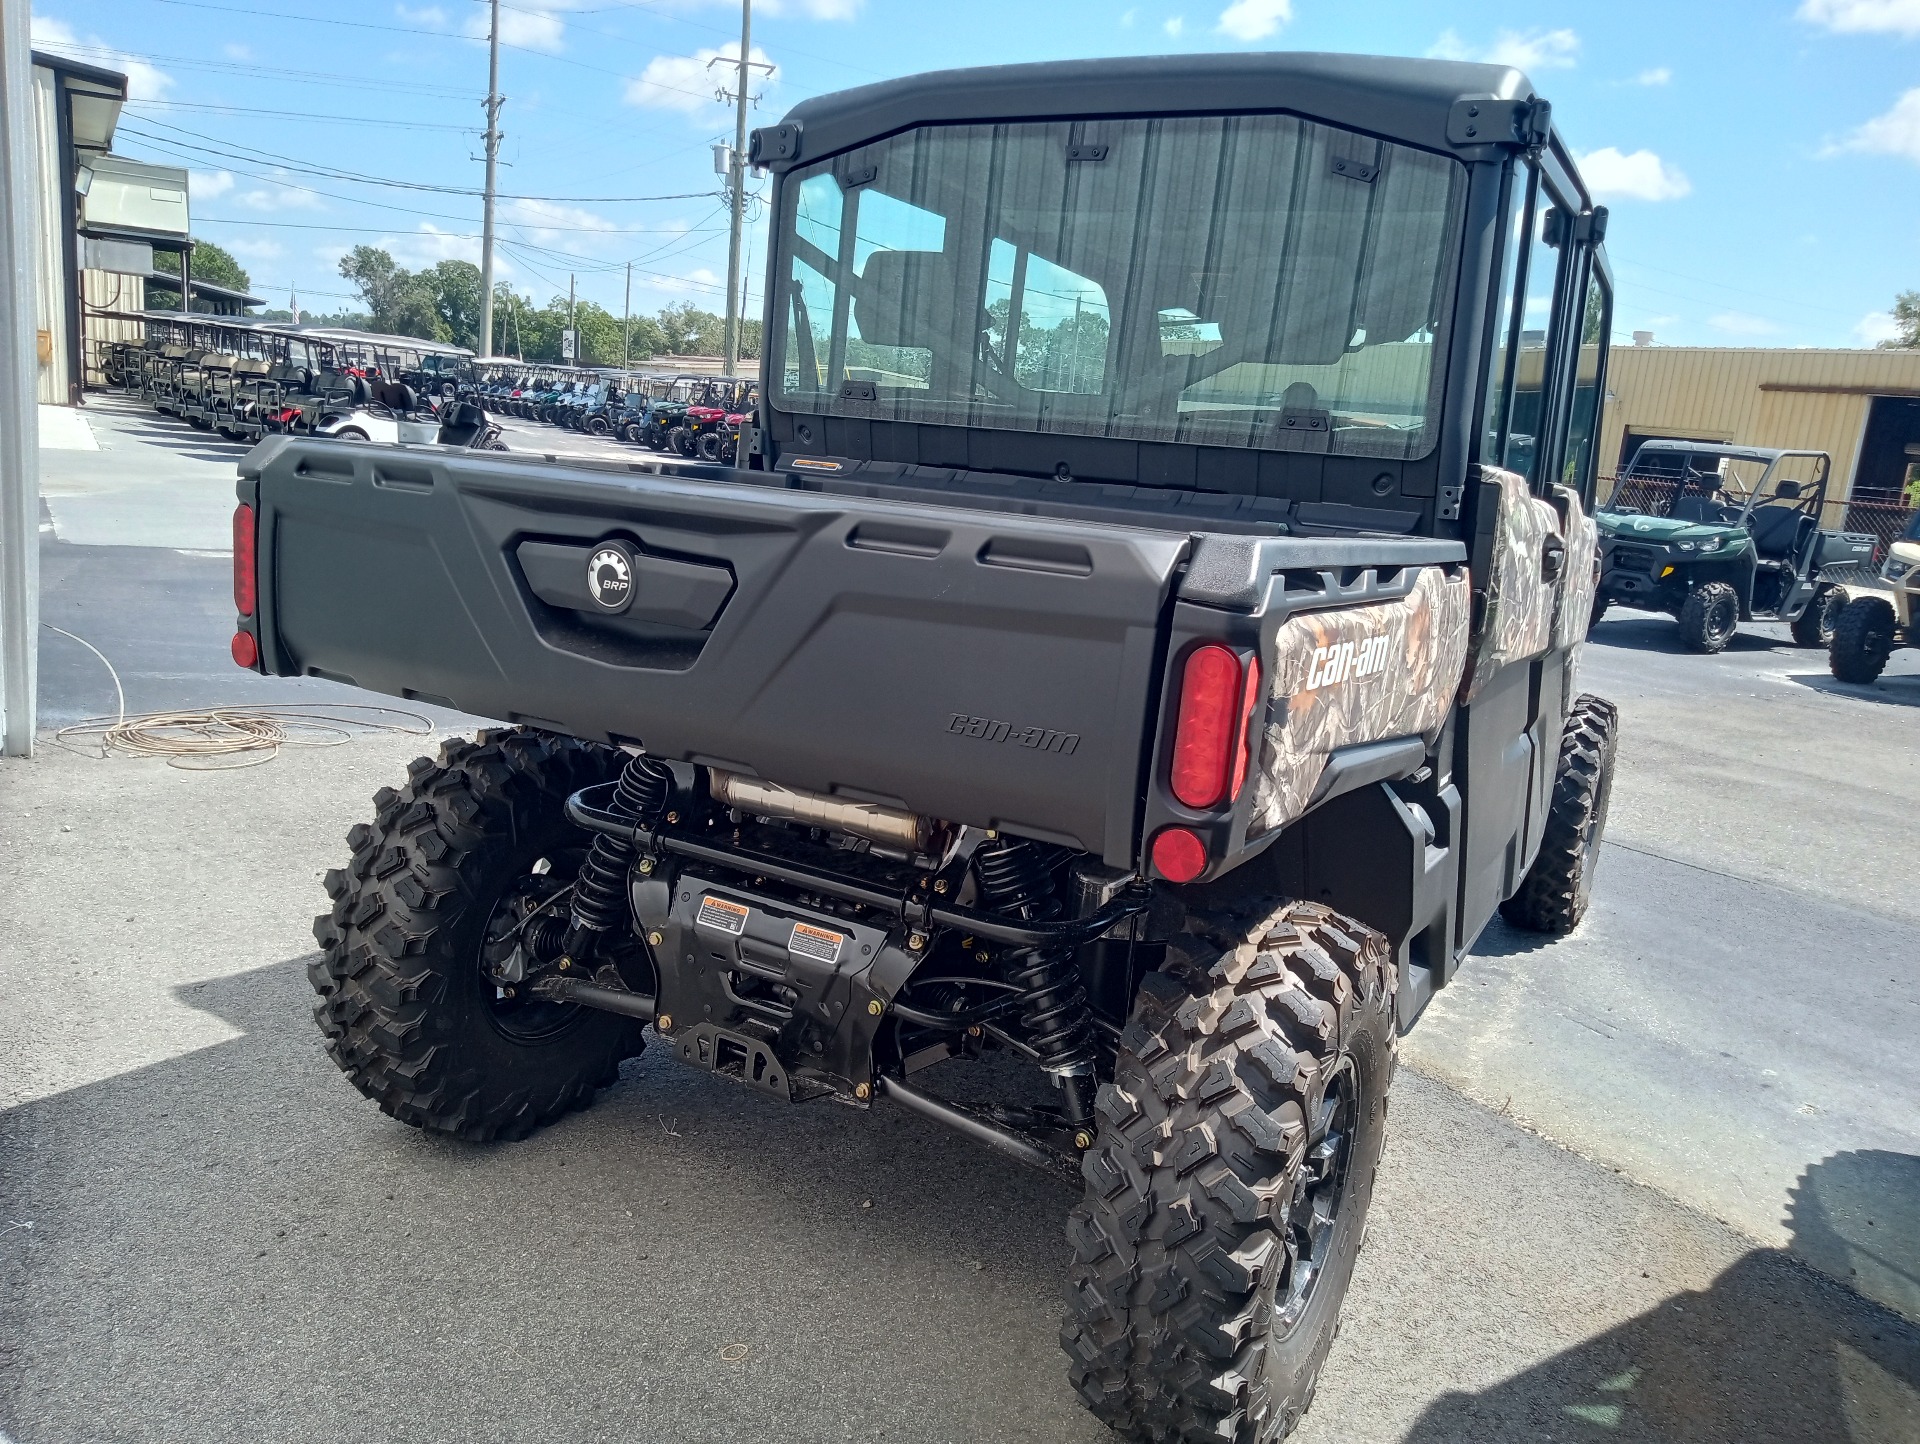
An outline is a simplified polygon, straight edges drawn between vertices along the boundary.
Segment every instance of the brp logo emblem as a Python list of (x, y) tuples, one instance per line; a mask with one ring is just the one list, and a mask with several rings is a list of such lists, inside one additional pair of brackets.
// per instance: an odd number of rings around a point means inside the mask
[(592, 600), (599, 609), (610, 614), (622, 612), (630, 605), (634, 594), (634, 561), (631, 553), (623, 546), (610, 544), (596, 549), (590, 558), (587, 567), (587, 587)]

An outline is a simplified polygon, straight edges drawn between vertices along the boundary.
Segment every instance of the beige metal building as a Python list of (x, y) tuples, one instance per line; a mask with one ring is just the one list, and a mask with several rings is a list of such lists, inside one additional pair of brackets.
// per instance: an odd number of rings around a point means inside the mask
[(1920, 351), (1702, 348), (1640, 345), (1615, 347), (1611, 352), (1599, 455), (1603, 477), (1623, 471), (1643, 440), (1666, 438), (1823, 450), (1833, 456), (1831, 499), (1849, 503), (1846, 512), (1866, 514), (1920, 506)]

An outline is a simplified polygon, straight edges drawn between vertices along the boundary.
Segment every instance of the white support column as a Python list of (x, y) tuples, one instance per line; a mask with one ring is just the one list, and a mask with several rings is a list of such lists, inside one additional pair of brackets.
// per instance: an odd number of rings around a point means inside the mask
[(36, 318), (39, 210), (39, 156), (33, 108), (29, 0), (0, 0), (0, 756), (30, 756), (36, 722), (39, 532)]

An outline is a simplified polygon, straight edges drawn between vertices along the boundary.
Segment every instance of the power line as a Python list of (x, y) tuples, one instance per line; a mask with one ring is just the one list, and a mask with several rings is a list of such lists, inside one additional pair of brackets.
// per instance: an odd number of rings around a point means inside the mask
[[(381, 81), (334, 73), (271, 69), (248, 63), (214, 61), (192, 56), (177, 56), (149, 52), (132, 58), (162, 62), (174, 66), (290, 83), (322, 85), (331, 88), (376, 90), (451, 99), (469, 99), (467, 89), (413, 81)], [(131, 53), (112, 47), (64, 42), (48, 48), (64, 52), (84, 52), (111, 59), (126, 57)]]
[[(290, 111), (273, 108), (255, 108), (202, 103), (140, 99), (126, 102), (129, 107), (205, 111), (223, 114), (260, 115), (291, 120), (315, 120), (338, 124), (374, 125), (405, 129), (450, 132), (464, 134), (479, 134), (478, 128), (444, 123), (431, 123), (382, 117)], [(154, 119), (155, 124), (164, 123)]]
[[(403, 232), (392, 226), (380, 227), (273, 221), (220, 216), (201, 216), (196, 223), (313, 230), (328, 232), (418, 236), (420, 232)], [(717, 235), (724, 231), (723, 226), (704, 229), (671, 227), (612, 228), (552, 226), (537, 222), (502, 221), (502, 224), (518, 225), (530, 230), (602, 235), (643, 235), (672, 234), (677, 237), (690, 234)], [(453, 239), (479, 240), (479, 234), (435, 230), (432, 235)]]
[[(480, 198), (485, 193), (481, 189), (402, 180), (310, 164), (294, 158), (229, 142), (157, 120), (148, 120), (149, 124), (215, 144), (206, 145), (132, 129), (129, 133), (146, 141), (168, 144), (218, 158), (271, 164), (292, 173), (360, 184), (427, 193)], [(571, 204), (621, 204), (705, 198), (711, 191), (649, 196), (545, 196), (499, 192), (498, 199)]]

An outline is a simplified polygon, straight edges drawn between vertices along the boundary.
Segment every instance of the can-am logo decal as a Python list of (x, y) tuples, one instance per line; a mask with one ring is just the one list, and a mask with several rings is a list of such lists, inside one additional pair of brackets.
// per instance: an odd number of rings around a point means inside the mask
[(1315, 649), (1305, 685), (1305, 691), (1377, 674), (1386, 668), (1389, 649), (1389, 635), (1383, 633), (1356, 641), (1343, 642)]
[(610, 614), (626, 610), (634, 595), (632, 555), (623, 547), (609, 544), (598, 549), (590, 557), (587, 567), (587, 583), (589, 594), (598, 608)]
[(1021, 727), (1007, 722), (954, 712), (946, 729), (949, 733), (992, 742), (1010, 743), (1031, 749), (1072, 756), (1080, 740), (1080, 735), (1039, 727)]

